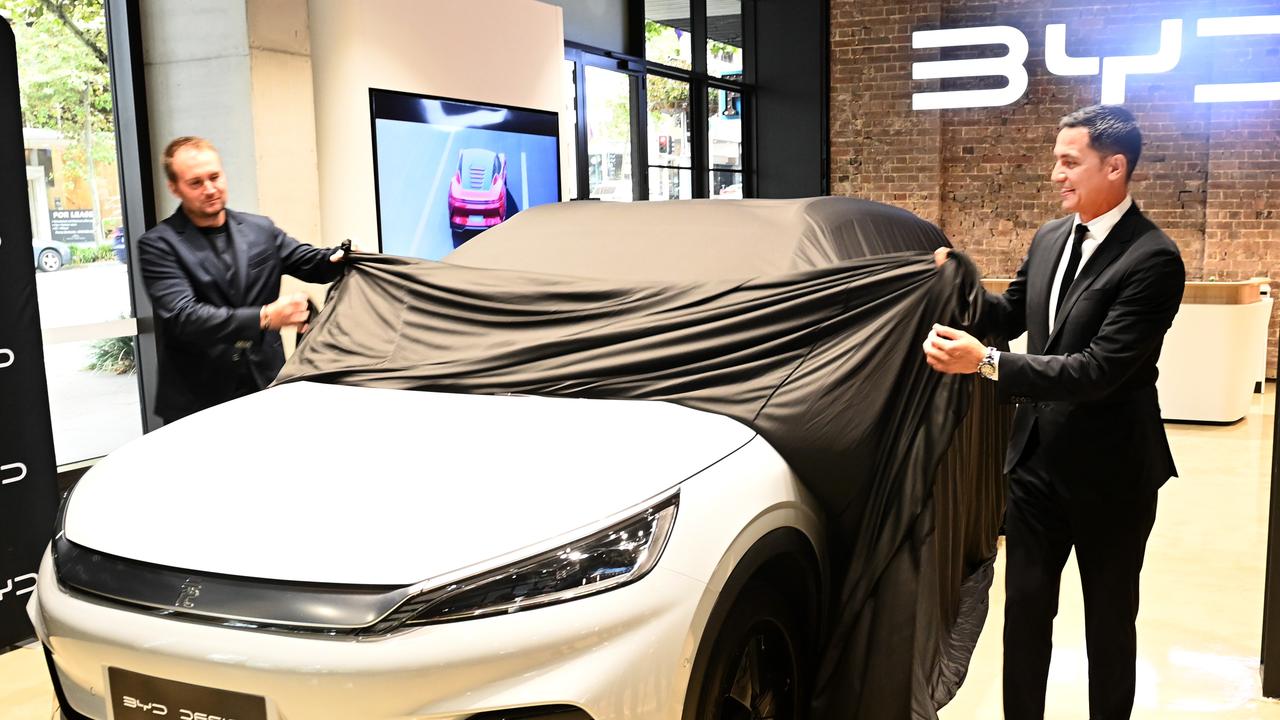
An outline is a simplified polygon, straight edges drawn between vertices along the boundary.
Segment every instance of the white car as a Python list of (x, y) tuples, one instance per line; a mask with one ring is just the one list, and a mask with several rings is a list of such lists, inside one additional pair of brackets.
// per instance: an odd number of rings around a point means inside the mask
[[(718, 720), (803, 717), (828, 580), (823, 511), (778, 452), (752, 428), (725, 416), (658, 401), (454, 394), (293, 381), (196, 414), (137, 439), (98, 462), (67, 495), (28, 607), (66, 718), (220, 720)], [(580, 218), (669, 210), (599, 203), (538, 207), (476, 239), (501, 238), (558, 213)], [(741, 200), (744, 222), (773, 236), (782, 225), (764, 225), (765, 216), (796, 225), (800, 243), (815, 227), (801, 204)], [(720, 232), (734, 212), (727, 202), (693, 206)], [(458, 251), (473, 259), (488, 250), (477, 241)], [(719, 232), (720, 242), (743, 243), (741, 234)], [(708, 255), (706, 262), (733, 263), (733, 257)], [(547, 232), (548, 241), (567, 242), (565, 233)], [(687, 262), (672, 264), (672, 272), (691, 272)], [(666, 234), (653, 241), (684, 247)], [(558, 263), (562, 249), (539, 260)], [(318, 429), (336, 420), (341, 432)]]
[[(162, 716), (188, 718), (497, 718), (514, 708), (529, 708), (519, 718), (681, 718), (693, 667), (712, 668), (713, 684), (731, 683), (746, 662), (777, 669), (771, 682), (740, 699), (758, 704), (768, 692), (794, 703), (796, 657), (789, 644), (808, 643), (820, 575), (821, 526), (808, 495), (768, 442), (735, 420), (666, 403), (509, 396), (462, 396), (300, 383), (286, 385), (222, 405), (145, 436), (107, 457), (80, 481), (68, 501), (28, 611), (51, 658), (66, 717), (121, 718)], [(365, 417), (335, 446), (301, 423), (277, 427), (278, 417)], [(722, 690), (694, 687), (703, 703)], [(494, 452), (494, 437), (508, 439), (501, 452)]]

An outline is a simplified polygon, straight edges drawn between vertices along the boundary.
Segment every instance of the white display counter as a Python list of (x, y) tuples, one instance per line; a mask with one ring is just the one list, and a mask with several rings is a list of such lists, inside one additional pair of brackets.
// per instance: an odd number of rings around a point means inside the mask
[(1157, 385), (1163, 418), (1167, 420), (1236, 422), (1247, 414), (1253, 393), (1260, 376), (1265, 376), (1265, 363), (1272, 299), (1260, 296), (1258, 280), (1234, 283), (1188, 283), (1183, 303), (1166, 337), (1158, 365), (1160, 374)]
[[(1258, 292), (1265, 279), (1237, 282), (1188, 282), (1182, 305), (1166, 336), (1158, 366), (1160, 374), (1157, 384), (1163, 419), (1168, 420), (1212, 422), (1235, 422), (1246, 416), (1256, 383), (1265, 379), (1268, 331), (1272, 300)], [(1003, 279), (983, 280), (988, 290), (1001, 293), (1010, 281)], [(1009, 343), (1012, 352), (1026, 352), (1026, 334)]]

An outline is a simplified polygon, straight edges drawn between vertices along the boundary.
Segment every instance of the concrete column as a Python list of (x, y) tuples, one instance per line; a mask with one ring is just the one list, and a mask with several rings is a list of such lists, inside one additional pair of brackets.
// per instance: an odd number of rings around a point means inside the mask
[(301, 241), (319, 245), (335, 244), (341, 240), (321, 237), (314, 105), (307, 0), (142, 0), (142, 30), (152, 150), (155, 163), (157, 214), (165, 218), (178, 203), (168, 192), (162, 167), (162, 151), (169, 140), (180, 135), (198, 135), (210, 139), (220, 151), (228, 178), (230, 208), (272, 216), (278, 225)]

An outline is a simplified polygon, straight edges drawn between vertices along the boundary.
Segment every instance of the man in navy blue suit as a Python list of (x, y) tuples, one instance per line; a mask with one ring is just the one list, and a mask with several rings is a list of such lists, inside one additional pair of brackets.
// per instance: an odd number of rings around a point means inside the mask
[(280, 295), (282, 273), (310, 282), (331, 282), (342, 274), (343, 251), (300, 244), (265, 217), (226, 209), (227, 182), (217, 150), (206, 139), (182, 136), (168, 144), (163, 158), (170, 192), (181, 201), (180, 208), (137, 241), (144, 282), (155, 309), (158, 352), (158, 378), (155, 413), (168, 423), (213, 405), (260, 390), (273, 380), (285, 362), (279, 329), (304, 324), (308, 314), (305, 294)]
[(1071, 113), (1060, 120), (1051, 179), (1058, 185), (1062, 209), (1072, 214), (1041, 226), (1019, 271), (1004, 295), (988, 294), (976, 333), (1009, 340), (1028, 332), (1027, 353), (997, 352), (961, 330), (936, 325), (923, 345), (928, 364), (942, 373), (980, 373), (1018, 404), (1005, 463), (1010, 488), (1006, 517), (1006, 583), (1004, 709), (1007, 720), (1042, 720), (1061, 570), (1074, 546), (1082, 583), (1089, 670), (1089, 707), (1092, 720), (1129, 719), (1135, 694), (1136, 638), (1140, 570), (1156, 511), (1157, 490), (1176, 472), (1160, 416), (1156, 387), (1157, 365), (1163, 339), (1178, 309), (1185, 284), (1184, 266), (1177, 246), (1140, 211), (1129, 194), (1129, 183), (1143, 140), (1132, 114), (1119, 106), (1094, 106)]

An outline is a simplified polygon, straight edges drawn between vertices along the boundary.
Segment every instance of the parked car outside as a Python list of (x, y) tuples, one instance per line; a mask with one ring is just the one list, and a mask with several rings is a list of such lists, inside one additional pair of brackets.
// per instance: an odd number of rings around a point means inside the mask
[(54, 240), (43, 241), (32, 239), (33, 259), (35, 269), (45, 272), (55, 272), (71, 262), (71, 247), (65, 243)]
[(127, 264), (128, 260), (127, 245), (123, 226), (119, 226), (114, 229), (109, 237), (109, 242), (116, 259), (123, 264)]

